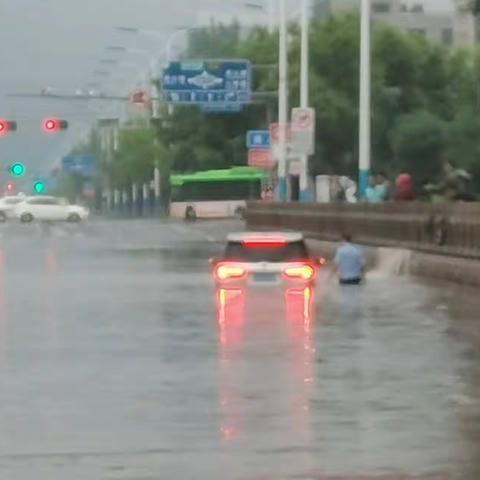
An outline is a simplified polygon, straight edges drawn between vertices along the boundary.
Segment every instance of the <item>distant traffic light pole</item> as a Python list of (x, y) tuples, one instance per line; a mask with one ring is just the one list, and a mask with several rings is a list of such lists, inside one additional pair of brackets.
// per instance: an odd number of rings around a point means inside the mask
[(44, 133), (50, 134), (57, 133), (58, 131), (67, 129), (69, 124), (66, 120), (57, 118), (48, 118), (43, 121), (42, 127), (43, 126)]
[(2, 136), (17, 130), (17, 122), (12, 120), (0, 119), (0, 136)]

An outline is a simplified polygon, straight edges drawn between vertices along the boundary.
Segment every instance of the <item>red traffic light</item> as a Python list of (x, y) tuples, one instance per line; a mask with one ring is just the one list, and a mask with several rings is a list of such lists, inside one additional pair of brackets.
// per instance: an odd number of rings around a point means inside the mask
[(7, 194), (12, 194), (14, 192), (15, 188), (15, 184), (12, 182), (8, 182), (5, 187), (6, 193)]
[(44, 120), (43, 124), (43, 128), (46, 133), (54, 133), (60, 130), (63, 130), (68, 128), (68, 123), (66, 120), (54, 118), (49, 118)]
[(17, 128), (17, 124), (15, 121), (11, 121), (3, 119), (0, 119), (0, 136), (6, 134), (11, 131), (15, 131)]

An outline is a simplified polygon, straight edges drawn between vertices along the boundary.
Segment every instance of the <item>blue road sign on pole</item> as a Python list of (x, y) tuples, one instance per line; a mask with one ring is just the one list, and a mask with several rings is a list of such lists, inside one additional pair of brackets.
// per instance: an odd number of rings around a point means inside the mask
[(216, 111), (229, 111), (232, 105), (242, 105), (250, 102), (251, 96), (251, 68), (249, 60), (210, 60), (171, 62), (164, 68), (162, 81), (163, 97), (167, 103), (176, 104), (210, 106), (216, 106)]
[(246, 137), (246, 144), (247, 148), (252, 149), (269, 149), (271, 146), (270, 131), (266, 130), (255, 130), (251, 131), (248, 131)]
[(63, 173), (68, 174), (79, 174), (85, 177), (92, 177), (95, 175), (97, 166), (95, 157), (91, 155), (70, 155), (72, 156), (67, 156), (62, 159), (62, 169)]
[(203, 104), (199, 106), (203, 113), (210, 114), (219, 113), (240, 113), (243, 109), (244, 104)]

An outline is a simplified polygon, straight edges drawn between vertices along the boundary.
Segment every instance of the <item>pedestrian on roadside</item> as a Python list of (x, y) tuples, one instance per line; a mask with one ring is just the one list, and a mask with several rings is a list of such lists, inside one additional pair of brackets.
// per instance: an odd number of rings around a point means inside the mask
[(337, 175), (330, 178), (330, 197), (332, 202), (337, 203), (344, 203), (346, 199), (344, 190), (339, 176)]
[(342, 233), (342, 243), (338, 248), (334, 260), (334, 267), (333, 274), (338, 275), (340, 285), (358, 285), (363, 281), (366, 264), (365, 256), (362, 248), (358, 245), (352, 243), (352, 236), (347, 233)]
[(410, 201), (414, 200), (414, 191), (413, 180), (411, 175), (407, 173), (402, 173), (396, 178), (395, 183), (395, 188), (394, 201)]
[(443, 180), (438, 184), (428, 184), (424, 187), (425, 191), (431, 195), (433, 199), (435, 195), (440, 195), (442, 200), (450, 202), (457, 201), (474, 201), (475, 197), (470, 193), (471, 185), (471, 175), (463, 169), (456, 168), (451, 161), (446, 161), (443, 166)]
[(375, 176), (371, 175), (369, 178), (368, 187), (366, 188), (365, 195), (365, 200), (369, 203), (381, 203), (381, 199), (379, 190), (377, 188), (377, 181)]
[(261, 196), (263, 201), (272, 201), (274, 197), (273, 187), (269, 186), (263, 191), (262, 192)]
[(391, 198), (391, 183), (387, 178), (384, 173), (378, 173), (376, 176), (376, 192), (381, 202), (388, 202)]

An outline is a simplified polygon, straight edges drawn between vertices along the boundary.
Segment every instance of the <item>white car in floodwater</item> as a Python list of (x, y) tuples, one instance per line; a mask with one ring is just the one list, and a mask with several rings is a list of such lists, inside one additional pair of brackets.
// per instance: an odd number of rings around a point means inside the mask
[(16, 195), (12, 196), (6, 196), (0, 199), (0, 223), (4, 223), (10, 218), (15, 218), (16, 214), (16, 208), (19, 204), (25, 200), (25, 195)]
[(35, 196), (33, 197), (28, 197), (16, 206), (16, 217), (23, 223), (29, 223), (36, 220), (43, 221), (64, 221), (72, 223), (78, 223), (84, 220), (88, 219), (90, 213), (88, 208), (78, 205), (71, 205), (66, 199), (52, 196)]

